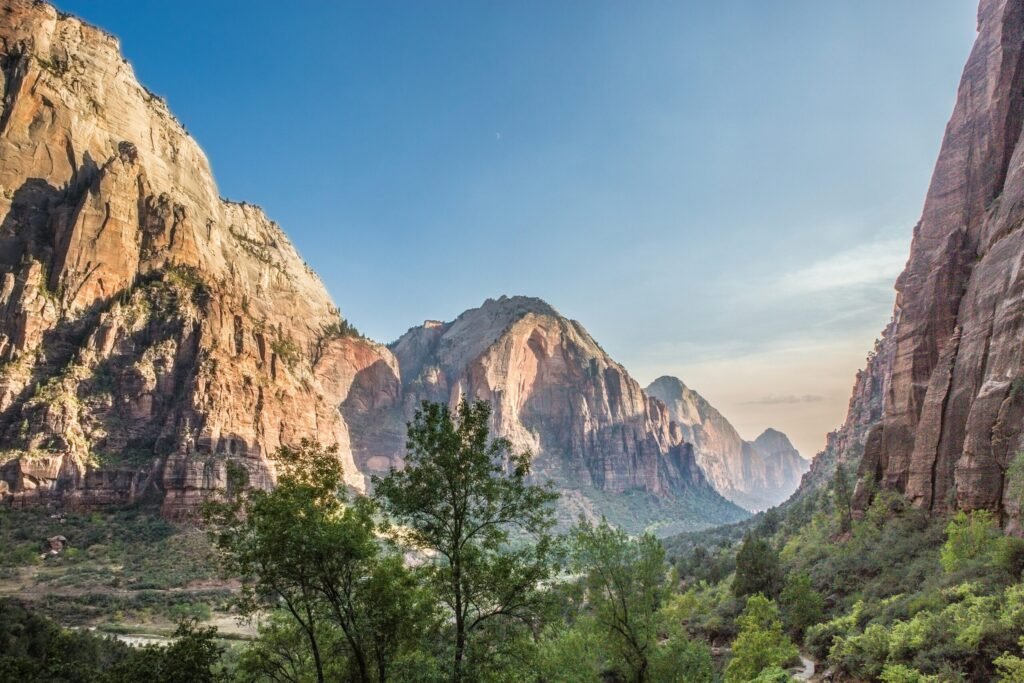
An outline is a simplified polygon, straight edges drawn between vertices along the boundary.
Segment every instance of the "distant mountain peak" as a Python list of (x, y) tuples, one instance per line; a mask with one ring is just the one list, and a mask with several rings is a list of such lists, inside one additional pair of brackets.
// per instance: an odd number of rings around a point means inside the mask
[(664, 402), (668, 408), (670, 416), (682, 428), (684, 439), (693, 445), (698, 463), (716, 489), (726, 497), (750, 510), (757, 511), (779, 503), (795, 490), (807, 466), (785, 434), (769, 427), (753, 442), (745, 441), (729, 421), (697, 392), (689, 388), (678, 378), (665, 375), (655, 380), (645, 389), (649, 395)]

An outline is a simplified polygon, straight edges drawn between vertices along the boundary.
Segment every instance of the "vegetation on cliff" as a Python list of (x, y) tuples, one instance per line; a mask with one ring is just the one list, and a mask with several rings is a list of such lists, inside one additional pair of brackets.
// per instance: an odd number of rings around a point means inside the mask
[(984, 510), (937, 517), (915, 507), (894, 491), (879, 491), (862, 517), (850, 515), (848, 476), (840, 466), (832, 483), (788, 506), (765, 513), (752, 524), (677, 537), (666, 542), (681, 580), (688, 611), (684, 618), (689, 635), (721, 643), (732, 642), (735, 657), (745, 624), (741, 611), (754, 600), (768, 600), (777, 606), (788, 636), (841, 680), (923, 681), (1018, 680), (1024, 632), (1024, 540), (1003, 534), (992, 515)]

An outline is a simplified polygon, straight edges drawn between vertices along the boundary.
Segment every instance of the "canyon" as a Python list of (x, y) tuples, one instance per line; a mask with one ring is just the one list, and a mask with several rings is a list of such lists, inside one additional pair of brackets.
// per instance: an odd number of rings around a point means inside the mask
[(0, 480), (0, 496), (14, 506), (56, 503), (81, 509), (155, 499), (168, 519), (193, 517), (200, 503), (227, 485), (230, 464), (242, 466), (253, 486), (270, 487), (275, 477), (272, 454), (278, 447), (308, 439), (336, 446), (350, 487), (366, 492), (371, 476), (402, 465), (405, 428), (421, 401), (487, 400), (494, 406), (494, 432), (535, 453), (534, 473), (562, 489), (564, 518), (605, 516), (631, 528), (687, 529), (742, 519), (747, 514), (735, 501), (757, 510), (781, 499), (803, 462), (782, 435), (770, 431), (753, 443), (728, 441), (750, 462), (719, 467), (715, 428), (735, 433), (715, 410), (715, 427), (683, 421), (679, 410), (643, 389), (582, 327), (539, 299), (500, 296), (448, 323), (427, 321), (387, 347), (358, 334), (280, 228), (257, 207), (220, 198), (206, 156), (162, 101), (139, 84), (113, 36), (40, 2), (11, 0), (0, 23), (0, 217)]

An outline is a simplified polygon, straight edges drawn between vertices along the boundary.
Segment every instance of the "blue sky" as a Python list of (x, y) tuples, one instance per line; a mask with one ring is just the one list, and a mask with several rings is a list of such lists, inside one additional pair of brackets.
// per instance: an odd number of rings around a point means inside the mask
[(62, 0), (59, 6), (115, 33), (143, 83), (162, 96), (207, 151), (223, 195), (260, 204), (285, 228), (352, 322), (371, 337), (388, 342), (425, 318), (449, 319), (489, 297), (517, 293), (540, 296), (583, 325), (644, 384), (661, 374), (676, 374), (711, 400), (750, 438), (769, 425), (788, 431), (805, 456), (814, 453), (843, 418), (854, 373), (892, 311), (892, 282), (903, 263), (974, 32), (976, 4), (971, 0), (731, 0), (727, 2), (478, 1), (440, 2), (147, 2)]

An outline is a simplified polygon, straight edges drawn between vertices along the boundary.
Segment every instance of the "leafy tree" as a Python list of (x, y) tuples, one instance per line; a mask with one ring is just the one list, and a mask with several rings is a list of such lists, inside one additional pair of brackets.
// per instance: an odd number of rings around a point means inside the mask
[(707, 645), (689, 639), (678, 624), (668, 624), (660, 629), (659, 640), (650, 659), (650, 681), (658, 683), (710, 683), (715, 680), (713, 664), (710, 651)]
[(796, 639), (801, 640), (805, 631), (808, 627), (817, 623), (823, 618), (824, 610), (824, 600), (820, 593), (814, 590), (810, 576), (805, 572), (795, 572), (788, 575), (779, 599), (783, 608), (784, 620), (789, 631)]
[(605, 645), (605, 650), (612, 655), (610, 665), (628, 680), (638, 683), (646, 681), (710, 681), (713, 677), (710, 654), (706, 646), (690, 642), (681, 628), (682, 607), (674, 604), (670, 610), (659, 611), (670, 592), (666, 582), (665, 550), (649, 533), (634, 540), (602, 520), (597, 526), (583, 520), (574, 532), (573, 555), (574, 569), (582, 575), (593, 626)]
[(327, 656), (323, 641), (331, 628), (339, 628), (349, 668), (345, 678), (355, 681), (386, 681), (391, 665), (404, 649), (414, 643), (430, 615), (430, 602), (398, 557), (383, 552), (376, 538), (372, 502), (366, 498), (346, 501), (343, 473), (335, 451), (305, 439), (298, 448), (281, 447), (274, 456), (280, 475), (273, 491), (239, 491), (227, 502), (208, 506), (208, 519), (216, 524), (213, 539), (222, 552), (227, 571), (244, 579), (239, 603), (244, 613), (252, 614), (268, 607), (281, 607), (290, 615), (304, 636), (318, 681), (324, 681)]
[(758, 594), (748, 597), (746, 606), (737, 621), (740, 628), (739, 633), (731, 648), (733, 656), (726, 668), (725, 677), (726, 683), (739, 683), (756, 679), (763, 671), (772, 667), (784, 667), (798, 657), (797, 647), (791, 642), (784, 632), (776, 604), (762, 595)]
[(782, 580), (782, 572), (777, 552), (768, 541), (760, 537), (748, 534), (745, 538), (736, 557), (736, 571), (732, 586), (734, 595), (740, 598), (760, 593), (772, 597), (777, 596)]
[(605, 643), (598, 632), (596, 624), (589, 618), (581, 618), (570, 626), (559, 624), (550, 627), (542, 634), (536, 656), (536, 671), (539, 679), (544, 682), (575, 683), (590, 683), (601, 679), (606, 653)]
[(940, 559), (945, 572), (953, 572), (968, 568), (973, 565), (992, 563), (999, 548), (1001, 537), (990, 512), (986, 510), (975, 510), (969, 514), (963, 511), (958, 512), (946, 527), (947, 542), (942, 547)]
[[(998, 670), (1000, 683), (1024, 683), (1024, 658), (1009, 653), (1005, 653), (995, 659), (994, 662)], [(1020, 638), (1019, 648), (1024, 649), (1024, 638)]]
[(832, 490), (840, 521), (840, 532), (849, 532), (853, 526), (853, 499), (854, 489), (849, 480), (850, 478), (845, 467), (841, 464), (837, 464), (833, 477)]
[[(504, 639), (482, 639), (487, 629), (507, 628), (514, 623), (535, 626), (547, 608), (549, 594), (541, 586), (555, 573), (554, 544), (550, 531), (554, 524), (552, 504), (558, 495), (549, 488), (528, 484), (531, 455), (527, 452), (515, 453), (507, 439), (491, 439), (489, 432), (490, 406), (484, 401), (470, 403), (463, 399), (454, 414), (443, 404), (424, 402), (409, 427), (405, 469), (374, 480), (376, 498), (397, 525), (391, 529), (395, 538), (435, 558), (425, 570), (439, 599), (450, 618), (453, 631), (450, 671), (451, 681), (462, 681), (467, 675), (467, 655), (474, 654), (473, 667), (484, 668), (495, 658), (493, 647), (501, 644)], [(513, 529), (522, 537), (532, 537), (533, 542), (511, 547)]]
[(199, 627), (195, 619), (181, 622), (174, 634), (175, 641), (166, 646), (150, 645), (138, 649), (114, 667), (107, 675), (110, 681), (150, 681), (154, 683), (214, 683), (228, 680), (227, 673), (216, 668), (225, 649), (215, 641), (217, 629), (213, 627)]

